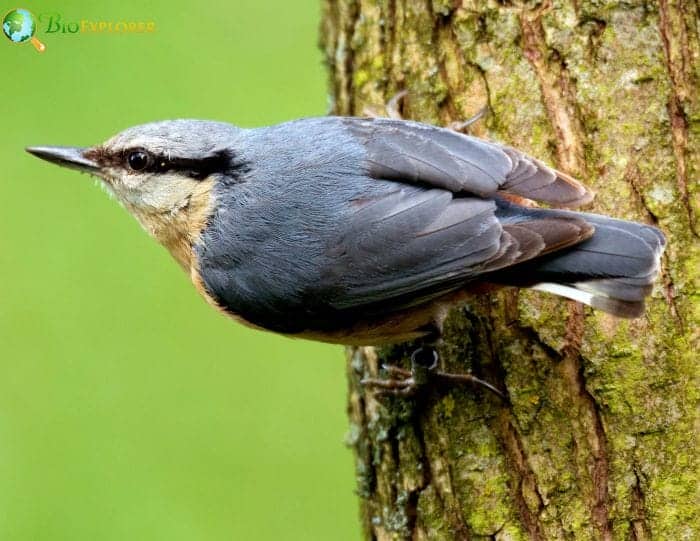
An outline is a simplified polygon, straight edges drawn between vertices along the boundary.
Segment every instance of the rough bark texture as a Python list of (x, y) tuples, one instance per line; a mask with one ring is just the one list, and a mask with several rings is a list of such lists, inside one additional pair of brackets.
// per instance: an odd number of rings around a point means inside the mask
[(488, 103), (489, 115), (472, 129), (473, 134), (514, 145), (580, 178), (598, 192), (592, 211), (657, 224), (669, 237), (663, 271), (644, 318), (626, 322), (538, 292), (507, 290), (488, 298), (478, 298), (449, 315), (441, 354), (446, 369), (457, 372), (470, 370), (507, 390), (508, 404), (483, 390), (463, 388), (433, 394), (420, 402), (394, 400), (378, 402), (358, 384), (363, 375), (375, 375), (381, 362), (405, 363), (411, 345), (380, 349), (362, 348), (348, 351), (350, 445), (354, 448), (363, 527), (367, 539), (700, 539), (698, 420), (698, 322), (698, 245), (700, 128), (698, 6), (690, 0), (631, 1), (579, 0), (532, 3), (497, 0), (324, 0), (322, 42), (330, 71), (334, 114), (361, 115), (371, 108), (378, 109), (399, 90), (408, 90), (403, 116), (439, 125), (469, 117)]

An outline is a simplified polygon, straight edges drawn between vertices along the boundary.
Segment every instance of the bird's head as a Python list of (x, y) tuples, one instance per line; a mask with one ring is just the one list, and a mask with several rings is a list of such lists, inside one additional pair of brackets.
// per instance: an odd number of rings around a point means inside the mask
[(51, 162), (99, 177), (110, 192), (136, 217), (146, 230), (167, 247), (183, 266), (189, 266), (190, 261), (184, 252), (196, 239), (204, 225), (210, 211), (212, 186), (218, 180), (235, 179), (241, 169), (233, 150), (241, 130), (226, 123), (197, 120), (172, 120), (141, 125), (127, 129), (100, 145), (85, 148), (75, 147), (40, 146), (26, 148), (29, 153)]

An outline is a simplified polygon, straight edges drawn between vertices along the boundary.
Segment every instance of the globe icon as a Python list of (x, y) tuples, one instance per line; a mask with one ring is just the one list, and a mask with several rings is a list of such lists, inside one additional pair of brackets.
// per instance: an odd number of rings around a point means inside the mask
[(23, 43), (30, 41), (39, 52), (43, 52), (45, 48), (44, 44), (34, 37), (36, 30), (36, 23), (32, 14), (27, 9), (17, 8), (8, 12), (3, 19), (2, 24), (3, 31), (9, 40), (15, 43)]

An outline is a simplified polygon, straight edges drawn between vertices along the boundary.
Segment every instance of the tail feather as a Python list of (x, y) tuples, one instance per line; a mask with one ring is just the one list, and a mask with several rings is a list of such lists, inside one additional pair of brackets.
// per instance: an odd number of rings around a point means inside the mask
[(571, 247), (540, 258), (517, 265), (506, 271), (504, 282), (549, 292), (578, 301), (620, 317), (629, 318), (639, 317), (644, 312), (644, 299), (651, 292), (653, 284), (660, 270), (660, 260), (665, 244), (665, 238), (659, 230), (651, 226), (592, 214), (540, 209), (532, 211), (540, 218), (542, 213), (570, 214), (578, 219), (583, 219), (595, 228), (594, 234), (586, 240)]
[(644, 301), (628, 301), (600, 294), (600, 292), (591, 291), (587, 291), (581, 288), (580, 284), (576, 285), (566, 285), (546, 282), (534, 285), (531, 289), (547, 292), (573, 300), (622, 318), (636, 318), (643, 315), (645, 306)]

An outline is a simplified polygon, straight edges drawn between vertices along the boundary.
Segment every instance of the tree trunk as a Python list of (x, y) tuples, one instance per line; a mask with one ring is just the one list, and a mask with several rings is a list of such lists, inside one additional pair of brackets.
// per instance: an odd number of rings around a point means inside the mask
[(646, 316), (633, 321), (621, 320), (542, 293), (509, 289), (493, 295), (477, 297), (448, 316), (441, 358), (448, 372), (472, 372), (508, 391), (506, 403), (482, 389), (462, 388), (434, 392), (420, 402), (395, 399), (378, 401), (358, 383), (363, 376), (376, 375), (381, 363), (405, 363), (408, 346), (348, 350), (350, 444), (354, 449), (363, 528), (367, 539), (700, 539), (698, 420), (698, 269), (700, 262), (698, 243), (700, 127), (698, 5), (690, 0), (628, 1), (576, 0), (533, 3), (502, 0), (325, 0), (321, 38), (329, 67), (335, 115), (362, 115), (370, 108), (379, 109), (402, 88), (409, 91), (402, 108), (404, 117), (441, 125), (470, 117), (486, 104), (490, 113), (471, 128), (473, 134), (513, 145), (581, 179), (598, 192), (590, 211), (659, 225), (669, 237), (663, 273), (648, 304)]

